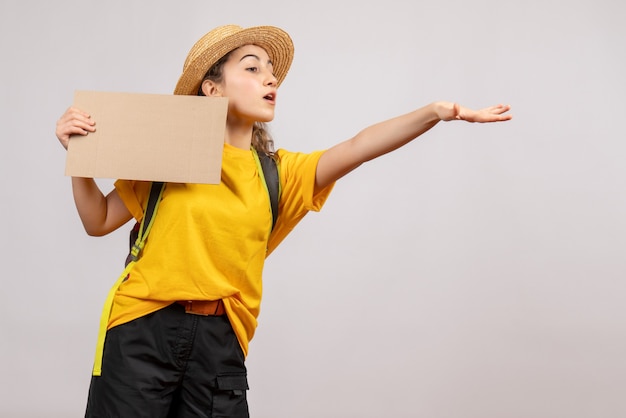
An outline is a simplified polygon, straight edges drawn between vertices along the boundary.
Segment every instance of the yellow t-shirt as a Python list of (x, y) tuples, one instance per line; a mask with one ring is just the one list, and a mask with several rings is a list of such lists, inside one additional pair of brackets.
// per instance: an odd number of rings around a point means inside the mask
[[(114, 327), (155, 311), (179, 300), (223, 300), (227, 314), (245, 355), (256, 328), (262, 293), (262, 272), (265, 259), (309, 211), (319, 211), (332, 190), (332, 184), (314, 195), (315, 174), (318, 160), (323, 151), (306, 154), (278, 150), (282, 193), (279, 203), (279, 217), (271, 234), (271, 213), (269, 197), (261, 178), (252, 151), (244, 150), (225, 144), (222, 161), (221, 184), (214, 185), (170, 183), (166, 185), (156, 217), (140, 258), (133, 267), (128, 277), (119, 287), (114, 297), (108, 328)], [(135, 219), (141, 221), (150, 186), (149, 182), (118, 180), (115, 184), (118, 193)]]

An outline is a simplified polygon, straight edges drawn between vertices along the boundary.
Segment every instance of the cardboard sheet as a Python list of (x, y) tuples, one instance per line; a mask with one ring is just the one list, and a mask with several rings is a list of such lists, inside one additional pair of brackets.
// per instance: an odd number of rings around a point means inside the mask
[(220, 178), (228, 99), (192, 96), (76, 91), (74, 106), (89, 113), (96, 123), (96, 132), (83, 136), (72, 136), (68, 148), (65, 174), (69, 176), (192, 183), (219, 184)]

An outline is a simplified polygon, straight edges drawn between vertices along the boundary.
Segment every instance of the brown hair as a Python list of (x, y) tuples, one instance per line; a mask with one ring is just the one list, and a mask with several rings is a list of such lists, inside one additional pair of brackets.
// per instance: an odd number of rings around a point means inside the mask
[[(252, 139), (252, 145), (257, 152), (266, 154), (275, 157), (274, 150), (274, 141), (269, 133), (267, 125), (262, 122), (255, 122), (253, 126)], [(232, 51), (231, 51), (218, 60), (207, 72), (203, 78), (197, 93), (200, 96), (204, 96), (202, 89), (202, 85), (205, 80), (210, 80), (216, 83), (221, 83), (223, 79), (223, 68), (225, 63), (228, 59)]]

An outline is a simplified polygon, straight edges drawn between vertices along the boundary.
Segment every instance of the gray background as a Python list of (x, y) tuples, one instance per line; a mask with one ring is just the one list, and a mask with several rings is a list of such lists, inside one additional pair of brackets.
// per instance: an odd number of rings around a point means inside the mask
[[(626, 417), (626, 281), (626, 171), (623, 123), (626, 112), (624, 3), (618, 0), (466, 1), (217, 1), (1, 1), (0, 6), (1, 93), (3, 144), (0, 163), (2, 288), (0, 308), (0, 417), (77, 417), (83, 415), (101, 307), (108, 289), (122, 269), (129, 225), (102, 239), (85, 235), (73, 204), (69, 179), (64, 176), (65, 153), (54, 136), (55, 124), (77, 89), (170, 94), (190, 46), (209, 29), (226, 23), (279, 25), (291, 34), (296, 46), (295, 61), (280, 92), (273, 132), (280, 147), (300, 151), (320, 150), (350, 137), (365, 126), (442, 99), (477, 108), (501, 102), (513, 104), (513, 122), (481, 126), (455, 122), (443, 124), (401, 150), (367, 164), (339, 182), (324, 211), (310, 215), (268, 260), (265, 276), (265, 297), (258, 331), (248, 359), (252, 417), (372, 417)], [(107, 192), (112, 181), (100, 180)]]

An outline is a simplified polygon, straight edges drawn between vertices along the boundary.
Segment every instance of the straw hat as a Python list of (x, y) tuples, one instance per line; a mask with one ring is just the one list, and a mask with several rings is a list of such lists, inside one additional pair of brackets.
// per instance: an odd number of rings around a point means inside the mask
[(182, 73), (174, 91), (175, 95), (196, 95), (203, 78), (210, 67), (226, 54), (233, 50), (245, 45), (252, 44), (262, 47), (268, 54), (273, 64), (273, 70), (279, 86), (284, 79), (293, 60), (294, 50), (293, 43), (289, 35), (281, 29), (270, 26), (262, 26), (245, 28), (235, 25), (226, 25), (214, 29), (203, 36), (191, 49), (184, 64)]

